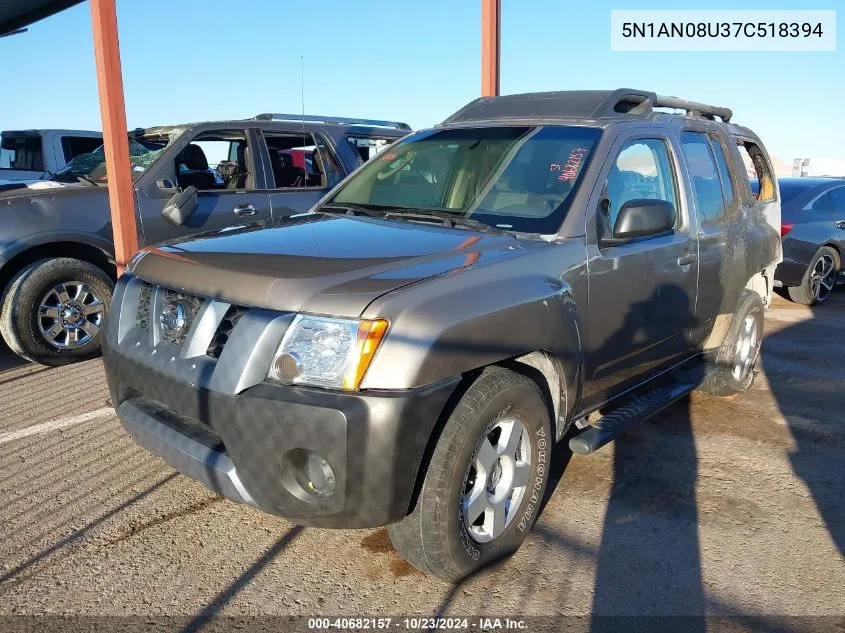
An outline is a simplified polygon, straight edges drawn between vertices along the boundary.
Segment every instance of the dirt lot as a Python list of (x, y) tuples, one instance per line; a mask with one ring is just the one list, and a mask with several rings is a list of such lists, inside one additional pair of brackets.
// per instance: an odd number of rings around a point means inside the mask
[(102, 363), (98, 361), (53, 370), (19, 363), (5, 350), (0, 361), (0, 614), (180, 614), (197, 627), (216, 614), (372, 615), (431, 614), (749, 614), (769, 618), (776, 615), (845, 615), (845, 509), (845, 423), (845, 291), (839, 291), (825, 307), (813, 311), (780, 301), (768, 312), (762, 363), (752, 391), (730, 401), (695, 394), (591, 457), (569, 459), (560, 451), (560, 483), (525, 546), (507, 566), (452, 588), (420, 574), (395, 555), (384, 530), (336, 531), (305, 529), (218, 498), (137, 447), (124, 433), (108, 406)]

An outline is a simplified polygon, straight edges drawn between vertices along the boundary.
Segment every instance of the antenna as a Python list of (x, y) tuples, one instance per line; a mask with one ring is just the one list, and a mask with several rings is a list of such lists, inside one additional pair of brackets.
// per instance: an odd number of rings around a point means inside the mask
[[(304, 83), (304, 56), (300, 55), (301, 67), (301, 106), (303, 118), (302, 126), (303, 130), (303, 142), (305, 142), (306, 137), (305, 114)], [(307, 163), (305, 159), (305, 150), (302, 151), (303, 173), (303, 186), (308, 186), (308, 178)], [(313, 151), (312, 153), (312, 161), (314, 160)]]

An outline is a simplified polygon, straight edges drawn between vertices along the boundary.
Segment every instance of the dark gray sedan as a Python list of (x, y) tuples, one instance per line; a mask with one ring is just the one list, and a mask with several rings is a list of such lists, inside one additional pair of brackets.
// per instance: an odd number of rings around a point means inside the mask
[(807, 305), (820, 304), (828, 298), (842, 272), (843, 253), (845, 253), (845, 178), (779, 178), (779, 185), (782, 202), (782, 226), (783, 262), (776, 268), (775, 279), (784, 286), (785, 293), (792, 301)]

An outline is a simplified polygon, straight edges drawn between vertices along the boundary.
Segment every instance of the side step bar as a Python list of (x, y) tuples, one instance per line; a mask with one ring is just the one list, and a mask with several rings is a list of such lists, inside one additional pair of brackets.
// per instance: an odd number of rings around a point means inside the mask
[(590, 425), (586, 426), (583, 431), (568, 442), (573, 454), (586, 456), (591, 454), (617, 437), (635, 423), (648, 418), (680, 399), (692, 391), (707, 378), (707, 372), (702, 372), (700, 367), (694, 373), (689, 371), (677, 372), (677, 381), (669, 385), (653, 389), (635, 397), (624, 405), (603, 416)]

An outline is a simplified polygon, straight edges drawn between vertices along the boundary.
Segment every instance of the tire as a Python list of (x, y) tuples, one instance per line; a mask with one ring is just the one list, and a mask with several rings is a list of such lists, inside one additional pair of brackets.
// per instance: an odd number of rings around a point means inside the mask
[(762, 300), (756, 292), (745, 290), (740, 299), (727, 334), (716, 355), (716, 369), (701, 386), (698, 390), (718, 396), (728, 396), (747, 391), (752, 385), (754, 378), (754, 368), (758, 356), (763, 333), (763, 321), (764, 309)]
[[(460, 400), (447, 421), (433, 452), (416, 505), (409, 517), (387, 527), (394, 546), (405, 559), (423, 572), (432, 574), (448, 582), (458, 582), (485, 567), (503, 562), (519, 548), (536, 520), (548, 479), (551, 450), (551, 431), (548, 407), (536, 384), (524, 375), (499, 367), (488, 367), (474, 382)], [(507, 508), (505, 500), (509, 498), (516, 508), (498, 515), (504, 518), (498, 525), (492, 519), (497, 514), (490, 502), (497, 497), (499, 510)], [(465, 503), (476, 498), (481, 505), (469, 504), (469, 512), (477, 514), (477, 525), (467, 525)], [(525, 485), (510, 487), (518, 474)], [(479, 464), (487, 464), (487, 475), (483, 479)], [(490, 456), (513, 455), (491, 461)], [(488, 505), (491, 512), (478, 510)], [(505, 446), (519, 446), (513, 452)], [(494, 485), (492, 498), (488, 484)], [(521, 440), (515, 438), (521, 430)], [(514, 441), (506, 441), (513, 435)]]
[[(826, 301), (835, 286), (837, 272), (840, 267), (839, 253), (831, 247), (824, 246), (818, 251), (805, 272), (801, 285), (786, 287), (786, 293), (791, 301), (805, 305), (817, 305)], [(814, 279), (815, 275), (817, 267), (827, 269), (831, 271), (817, 283)], [(830, 288), (825, 287), (824, 283), (830, 283)]]
[[(100, 355), (102, 332), (115, 285), (108, 274), (93, 264), (72, 258), (55, 258), (36, 261), (21, 271), (12, 279), (3, 296), (0, 317), (0, 333), (11, 350), (28, 361), (50, 366), (58, 366), (93, 358)], [(64, 314), (73, 321), (62, 321), (63, 294), (55, 289), (64, 287), (70, 309)], [(52, 338), (49, 332), (50, 326), (56, 327), (57, 322), (62, 329)], [(87, 288), (87, 296), (80, 293), (79, 288)]]

